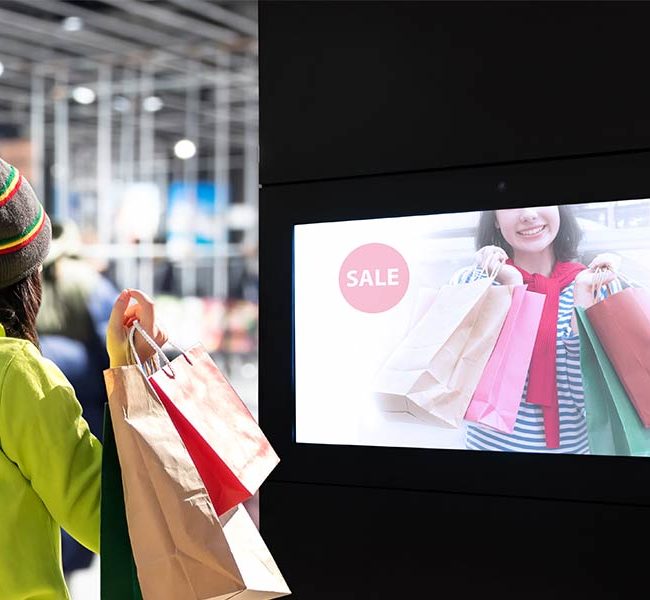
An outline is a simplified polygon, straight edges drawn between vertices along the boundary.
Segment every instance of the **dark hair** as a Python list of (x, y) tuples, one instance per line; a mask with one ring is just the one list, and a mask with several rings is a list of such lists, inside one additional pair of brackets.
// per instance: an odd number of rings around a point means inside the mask
[(41, 304), (42, 294), (41, 274), (37, 268), (31, 274), (14, 284), (0, 290), (0, 322), (4, 326), (7, 336), (28, 340), (40, 349), (36, 327), (36, 318)]
[[(582, 237), (582, 231), (570, 206), (558, 206), (560, 224), (558, 232), (553, 244), (556, 261), (568, 261), (577, 257), (578, 245)], [(481, 213), (475, 236), (476, 250), (488, 245), (501, 246), (512, 259), (512, 248), (503, 236), (501, 232), (496, 226), (496, 210), (489, 210)]]

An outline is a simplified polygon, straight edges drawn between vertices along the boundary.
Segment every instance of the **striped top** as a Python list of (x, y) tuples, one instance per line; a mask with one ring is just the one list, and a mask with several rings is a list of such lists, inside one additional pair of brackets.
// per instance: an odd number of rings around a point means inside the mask
[[(476, 423), (467, 423), (466, 448), (477, 450), (508, 451), (544, 453), (562, 453), (589, 454), (589, 449), (582, 377), (580, 366), (580, 344), (577, 332), (572, 331), (570, 323), (574, 308), (573, 299), (574, 284), (571, 283), (560, 291), (556, 344), (556, 365), (558, 402), (560, 422), (560, 447), (555, 449), (547, 448), (545, 439), (543, 414), (540, 406), (526, 402), (528, 376), (525, 386), (513, 433), (504, 433)], [(465, 283), (486, 275), (477, 268), (466, 268), (457, 273), (451, 281), (456, 284)]]

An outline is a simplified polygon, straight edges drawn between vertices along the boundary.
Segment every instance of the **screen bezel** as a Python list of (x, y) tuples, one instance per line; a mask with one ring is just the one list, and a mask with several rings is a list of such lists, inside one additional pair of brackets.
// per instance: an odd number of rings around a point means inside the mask
[(456, 168), (425, 172), (263, 186), (260, 195), (260, 311), (259, 404), (260, 424), (282, 460), (270, 478), (279, 481), (554, 499), (650, 506), (650, 458), (513, 453), (478, 451), (308, 444), (295, 443), (294, 329), (293, 316), (293, 227), (298, 224), (459, 212), (477, 210), (650, 198), (650, 151), (470, 168)]

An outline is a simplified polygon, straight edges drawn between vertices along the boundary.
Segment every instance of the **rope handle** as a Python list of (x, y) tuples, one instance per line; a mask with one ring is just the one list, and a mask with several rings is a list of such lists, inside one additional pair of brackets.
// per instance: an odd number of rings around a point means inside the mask
[[(622, 291), (623, 287), (620, 282), (626, 283), (629, 287), (642, 288), (643, 286), (639, 283), (626, 276), (621, 273), (615, 273), (615, 278), (610, 282), (606, 286), (609, 293), (611, 296), (619, 292), (617, 291)], [(596, 276), (595, 280), (592, 284), (592, 292), (593, 304), (597, 303), (598, 297), (598, 292), (603, 285), (605, 274), (611, 269), (603, 268), (597, 268), (595, 272)], [(619, 290), (615, 290), (611, 287), (614, 282), (618, 283)]]
[(473, 282), (481, 278), (486, 274), (491, 283), (495, 280), (499, 273), (503, 264), (505, 264), (500, 261), (497, 266), (490, 272), (481, 265), (477, 274), (472, 279)]
[[(155, 367), (154, 372), (158, 369), (162, 370), (168, 377), (174, 378), (175, 374), (171, 362), (162, 349), (148, 333), (144, 329), (136, 319), (129, 331), (129, 351), (131, 355), (132, 363), (133, 361), (147, 378), (149, 375), (138, 354), (135, 348), (135, 333), (137, 331), (155, 352), (154, 357), (159, 359), (164, 363), (162, 367), (160, 361)], [(167, 342), (181, 354), (190, 365), (193, 365), (192, 361), (182, 349), (173, 343)]]
[[(603, 287), (605, 278), (608, 271), (608, 269), (601, 268), (597, 268), (594, 272), (594, 277), (592, 280), (591, 292), (592, 300), (592, 304), (597, 303), (600, 290)], [(614, 291), (613, 293), (611, 286), (611, 281), (606, 286), (609, 293), (613, 295)]]

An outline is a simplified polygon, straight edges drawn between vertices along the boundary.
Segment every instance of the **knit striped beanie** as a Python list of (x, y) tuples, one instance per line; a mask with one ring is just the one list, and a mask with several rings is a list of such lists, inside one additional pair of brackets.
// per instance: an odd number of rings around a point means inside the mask
[(30, 185), (15, 167), (0, 159), (0, 288), (4, 288), (28, 276), (42, 264), (49, 251), (51, 236), (51, 225), (48, 217)]

